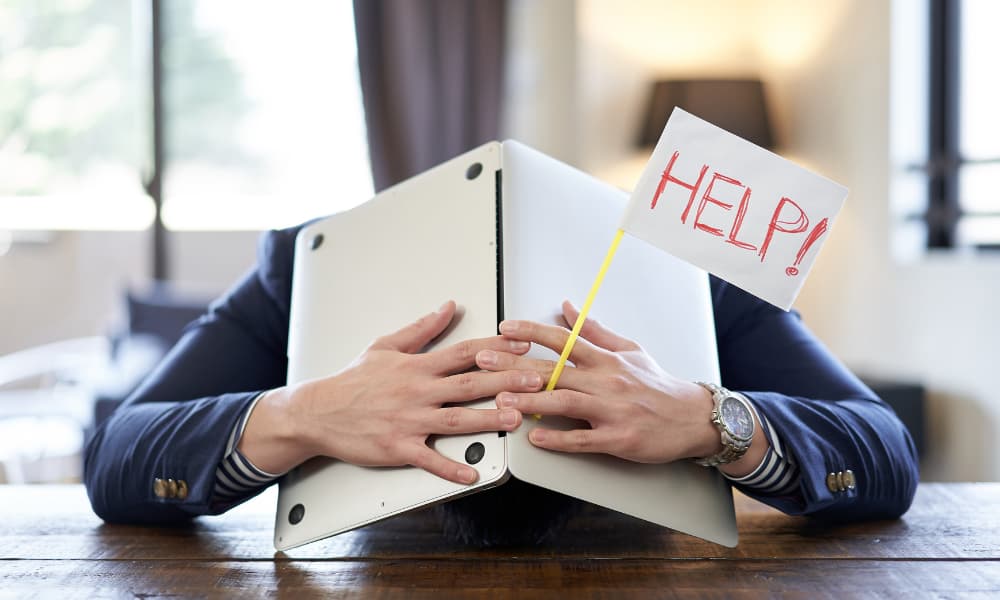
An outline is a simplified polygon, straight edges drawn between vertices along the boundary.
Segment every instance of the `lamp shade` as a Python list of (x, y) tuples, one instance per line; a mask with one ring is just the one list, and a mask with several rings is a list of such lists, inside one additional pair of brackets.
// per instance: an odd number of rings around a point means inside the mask
[(760, 146), (770, 149), (775, 145), (766, 108), (762, 81), (755, 79), (685, 79), (685, 80), (657, 80), (653, 85), (638, 141), (639, 147), (649, 147), (655, 145), (674, 107), (680, 107), (686, 111)]

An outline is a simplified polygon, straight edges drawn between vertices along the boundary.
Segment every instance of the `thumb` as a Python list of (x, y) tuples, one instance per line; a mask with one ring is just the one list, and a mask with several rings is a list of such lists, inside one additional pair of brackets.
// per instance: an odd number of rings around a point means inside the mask
[(435, 312), (426, 315), (397, 331), (377, 339), (372, 345), (372, 349), (394, 350), (406, 353), (417, 353), (446, 329), (454, 317), (456, 306), (454, 301), (449, 300), (445, 303)]

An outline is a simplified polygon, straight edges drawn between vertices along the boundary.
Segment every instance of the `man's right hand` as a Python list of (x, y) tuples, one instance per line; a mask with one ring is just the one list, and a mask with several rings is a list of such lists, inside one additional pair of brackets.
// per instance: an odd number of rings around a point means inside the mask
[(524, 354), (531, 345), (499, 336), (464, 341), (440, 350), (418, 353), (446, 329), (454, 317), (456, 305), (449, 300), (441, 308), (394, 333), (377, 339), (350, 365), (335, 375), (266, 392), (251, 414), (238, 449), (260, 469), (280, 474), (315, 456), (326, 456), (364, 466), (395, 466), (412, 465), (456, 483), (471, 484), (479, 477), (474, 469), (445, 457), (425, 444), (430, 435), (514, 430), (521, 424), (521, 413), (513, 409), (473, 409), (457, 406), (442, 406), (494, 396), (502, 391), (537, 392), (544, 385), (541, 376), (533, 370), (472, 371), (478, 351), (487, 350)]

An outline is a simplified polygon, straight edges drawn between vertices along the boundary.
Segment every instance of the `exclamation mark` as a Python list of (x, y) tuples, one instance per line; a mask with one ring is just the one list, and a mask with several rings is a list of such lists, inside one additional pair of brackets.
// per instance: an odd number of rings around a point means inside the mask
[(786, 268), (786, 275), (790, 276), (794, 276), (798, 275), (799, 271), (797, 267), (801, 262), (811, 247), (827, 230), (828, 218), (824, 218), (816, 226), (807, 237), (797, 254), (793, 266)]

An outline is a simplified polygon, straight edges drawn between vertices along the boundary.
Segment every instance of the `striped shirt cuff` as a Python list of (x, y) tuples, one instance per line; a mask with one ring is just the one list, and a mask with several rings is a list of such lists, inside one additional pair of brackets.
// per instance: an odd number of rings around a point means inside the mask
[(216, 470), (214, 490), (214, 497), (217, 501), (230, 502), (244, 498), (275, 481), (281, 474), (269, 473), (257, 467), (237, 449), (249, 418), (257, 403), (264, 394), (262, 393), (253, 400), (230, 434), (223, 458)]
[[(780, 439), (765, 416), (753, 407), (769, 446), (760, 464), (750, 473), (741, 477), (733, 477), (723, 473), (727, 479), (757, 494), (769, 496), (781, 496), (793, 494), (800, 482), (800, 474), (799, 469), (785, 449)], [(752, 402), (748, 403), (753, 406)]]

